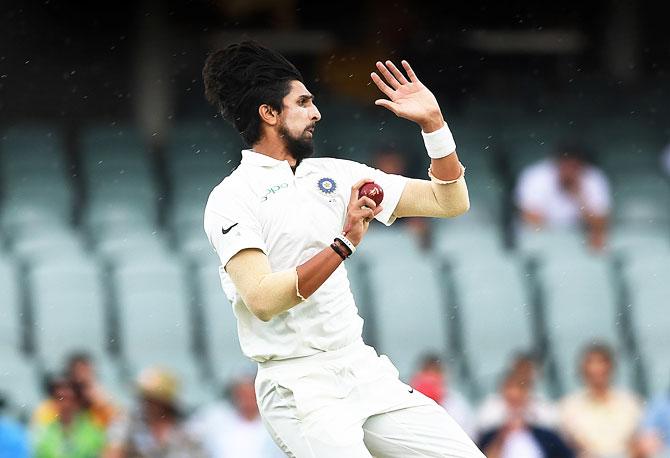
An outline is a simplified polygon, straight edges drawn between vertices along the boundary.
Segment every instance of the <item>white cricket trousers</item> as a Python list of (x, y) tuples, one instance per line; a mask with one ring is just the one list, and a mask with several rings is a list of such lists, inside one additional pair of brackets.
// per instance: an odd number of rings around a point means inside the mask
[(430, 457), (485, 458), (472, 441), (443, 408), (430, 399), (399, 380), (398, 371), (385, 355), (379, 356), (373, 348), (359, 341), (342, 349), (294, 359), (260, 363), (256, 381), (256, 390), (259, 409), (264, 423), (276, 443), (289, 458), (391, 458)]

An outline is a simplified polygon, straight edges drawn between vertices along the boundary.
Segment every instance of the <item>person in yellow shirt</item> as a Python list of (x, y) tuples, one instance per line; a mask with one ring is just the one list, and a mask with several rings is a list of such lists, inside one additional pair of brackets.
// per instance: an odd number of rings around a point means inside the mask
[[(83, 407), (87, 410), (95, 424), (104, 428), (108, 427), (118, 413), (118, 410), (107, 393), (97, 379), (93, 362), (89, 355), (82, 353), (76, 353), (69, 358), (66, 369), (66, 378), (76, 385), (81, 394), (84, 403)], [(57, 403), (53, 395), (53, 387), (49, 387), (49, 398), (40, 403), (33, 414), (32, 422), (33, 426), (38, 427), (52, 423), (58, 419)]]
[(594, 458), (629, 455), (632, 440), (641, 416), (641, 403), (633, 393), (612, 386), (612, 378), (615, 363), (613, 351), (606, 344), (592, 344), (583, 351), (580, 368), (585, 387), (566, 396), (560, 404), (561, 429), (579, 452), (581, 458)]

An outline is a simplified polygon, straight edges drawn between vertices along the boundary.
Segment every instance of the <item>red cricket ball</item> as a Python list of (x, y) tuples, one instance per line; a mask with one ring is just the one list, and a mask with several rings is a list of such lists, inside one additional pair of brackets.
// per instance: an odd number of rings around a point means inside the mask
[(360, 198), (366, 196), (370, 198), (379, 206), (383, 200), (384, 196), (384, 192), (382, 188), (377, 184), (373, 182), (369, 182), (364, 184), (359, 188), (359, 192), (358, 197)]

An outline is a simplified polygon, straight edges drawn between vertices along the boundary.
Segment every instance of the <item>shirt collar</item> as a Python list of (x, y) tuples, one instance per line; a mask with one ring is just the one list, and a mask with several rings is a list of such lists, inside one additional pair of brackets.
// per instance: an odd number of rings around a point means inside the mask
[[(290, 169), (288, 161), (275, 159), (269, 156), (254, 151), (249, 149), (242, 150), (242, 163), (255, 166), (268, 167), (272, 168), (282, 164), (284, 164)], [(300, 177), (308, 175), (314, 172), (313, 168), (303, 161), (296, 170), (296, 177)]]
[(287, 163), (285, 164), (288, 165), (288, 161), (284, 161), (278, 160), (264, 154), (259, 153), (249, 149), (245, 149), (247, 150), (242, 150), (242, 162), (247, 164), (252, 165), (268, 167), (274, 167), (283, 163)]

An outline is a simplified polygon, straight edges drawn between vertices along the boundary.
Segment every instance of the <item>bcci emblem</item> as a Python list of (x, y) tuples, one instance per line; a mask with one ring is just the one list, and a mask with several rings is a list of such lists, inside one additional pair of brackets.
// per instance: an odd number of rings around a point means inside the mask
[(317, 184), (319, 190), (326, 195), (331, 195), (336, 191), (337, 187), (336, 182), (332, 178), (324, 177), (319, 180)]

